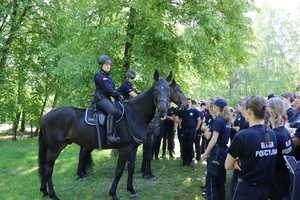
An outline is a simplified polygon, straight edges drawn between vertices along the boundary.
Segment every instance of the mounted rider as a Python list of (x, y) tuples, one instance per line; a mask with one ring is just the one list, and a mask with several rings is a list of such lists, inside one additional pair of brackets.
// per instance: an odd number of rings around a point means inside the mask
[(126, 73), (126, 78), (123, 82), (121, 86), (118, 89), (118, 91), (125, 99), (126, 100), (131, 98), (137, 96), (137, 93), (134, 88), (133, 84), (136, 77), (136, 73), (134, 71), (130, 70), (129, 69)]
[(122, 96), (119, 92), (115, 90), (115, 85), (113, 80), (109, 72), (110, 72), (112, 61), (110, 57), (106, 55), (102, 55), (98, 58), (97, 62), (101, 68), (101, 70), (96, 73), (95, 76), (95, 83), (96, 87), (95, 94), (95, 98), (96, 108), (103, 111), (108, 115), (107, 118), (107, 135), (108, 143), (118, 143), (120, 140), (120, 138), (115, 136), (113, 127), (114, 123), (114, 119), (119, 117), (121, 115), (120, 111), (116, 108), (111, 99), (112, 96), (114, 99), (122, 102), (123, 101), (123, 97)]

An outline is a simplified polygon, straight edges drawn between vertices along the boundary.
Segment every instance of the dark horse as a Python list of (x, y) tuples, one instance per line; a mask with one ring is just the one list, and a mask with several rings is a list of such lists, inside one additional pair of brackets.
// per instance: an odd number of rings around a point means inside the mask
[[(145, 137), (145, 131), (149, 123), (157, 112), (160, 117), (166, 117), (170, 99), (170, 91), (169, 82), (159, 76), (158, 70), (154, 72), (154, 85), (144, 93), (135, 98), (124, 103), (125, 114), (121, 121), (116, 126), (116, 132), (120, 134), (121, 142), (114, 145), (101, 144), (104, 149), (119, 148), (119, 155), (114, 179), (109, 192), (113, 200), (119, 199), (116, 194), (117, 186), (124, 170), (125, 165), (128, 160), (128, 172), (127, 189), (132, 198), (138, 195), (134, 189), (133, 184), (133, 175), (134, 171), (136, 154), (139, 143), (144, 141)], [(84, 120), (85, 113), (85, 109), (69, 107), (62, 107), (51, 111), (44, 116), (41, 123), (39, 138), (39, 173), (41, 180), (40, 191), (45, 195), (49, 195), (51, 199), (59, 200), (55, 192), (52, 179), (53, 170), (55, 162), (60, 153), (68, 144), (75, 143), (88, 150), (88, 151), (97, 148), (96, 127), (87, 125)], [(169, 76), (167, 80), (173, 80)]]
[[(153, 128), (151, 127), (147, 130), (146, 135), (146, 139), (143, 145), (143, 156), (142, 163), (141, 167), (142, 177), (146, 179), (151, 179), (155, 178), (155, 177), (152, 172), (151, 162), (153, 158), (154, 146), (154, 137), (157, 137), (161, 132), (159, 128), (155, 127)], [(181, 108), (185, 108), (187, 105), (187, 99), (182, 91), (180, 86), (178, 85), (174, 79), (173, 79), (170, 85), (171, 93), (171, 101)]]
[[(151, 161), (153, 156), (153, 151), (154, 139), (155, 135), (160, 134), (159, 132), (159, 128), (150, 126), (146, 131), (145, 136), (145, 140), (143, 144), (143, 159), (141, 169), (142, 174), (143, 172), (143, 178), (152, 178), (154, 177), (152, 173), (151, 165)], [(93, 149), (88, 150), (82, 147), (80, 149), (78, 166), (77, 170), (77, 174), (79, 178), (81, 178), (85, 177), (92, 164), (92, 158), (91, 153)], [(185, 107), (187, 103), (187, 99), (182, 91), (180, 86), (178, 85), (174, 79), (173, 79), (170, 84), (170, 100), (178, 106), (181, 107)], [(172, 73), (170, 73), (167, 79), (168, 81), (172, 77)], [(152, 121), (156, 120), (155, 122), (159, 123), (160, 122), (155, 119)]]

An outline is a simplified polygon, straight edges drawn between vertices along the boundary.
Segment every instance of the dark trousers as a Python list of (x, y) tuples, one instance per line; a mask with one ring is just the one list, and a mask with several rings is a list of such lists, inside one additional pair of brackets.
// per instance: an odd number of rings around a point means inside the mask
[(103, 111), (107, 114), (109, 115), (110, 114), (117, 118), (121, 114), (117, 108), (115, 106), (110, 100), (106, 98), (102, 98), (101, 100), (96, 101), (96, 106), (98, 110), (102, 110)]
[(224, 170), (223, 175), (219, 176), (215, 176), (209, 173), (207, 175), (206, 190), (207, 200), (225, 200), (225, 179), (226, 173), (224, 168)]
[(223, 147), (219, 147), (218, 145), (215, 145), (211, 151), (209, 157), (207, 161), (207, 177), (206, 188), (207, 200), (225, 200), (225, 191), (226, 171), (224, 165), (227, 152), (227, 149)]
[(183, 158), (183, 135), (182, 130), (183, 129), (179, 128), (177, 130), (177, 135), (180, 146), (180, 157)]
[(114, 119), (118, 118), (121, 114), (120, 112), (109, 99), (105, 98), (101, 98), (103, 99), (96, 101), (96, 108), (103, 111), (108, 115), (107, 120), (107, 131), (109, 135), (112, 135), (113, 133), (113, 127)]
[(259, 185), (259, 186), (248, 183), (247, 183), (244, 181), (242, 181), (238, 180), (238, 182), (234, 192), (232, 200), (266, 200), (269, 198), (270, 194), (270, 186), (264, 185)]
[(276, 171), (276, 175), (273, 182), (271, 190), (271, 199), (274, 200), (285, 200), (289, 199), (290, 185), (290, 175), (288, 171)]
[(174, 131), (174, 127), (172, 127), (164, 126), (163, 131), (163, 142), (162, 151), (162, 155), (165, 156), (166, 152), (166, 148), (169, 152), (169, 154), (172, 158), (173, 157), (174, 149), (175, 148), (174, 139), (175, 134)]
[(199, 161), (201, 157), (201, 144), (200, 146), (201, 137), (200, 133), (197, 132), (194, 142), (195, 147), (196, 159), (197, 160)]
[(187, 130), (183, 130), (183, 165), (190, 165), (194, 157), (194, 150), (193, 146), (195, 135), (195, 130), (191, 129), (185, 129)]

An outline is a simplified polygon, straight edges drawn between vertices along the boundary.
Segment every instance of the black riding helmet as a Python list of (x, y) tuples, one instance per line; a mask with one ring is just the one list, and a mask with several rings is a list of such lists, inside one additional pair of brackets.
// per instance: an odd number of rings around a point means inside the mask
[(112, 61), (110, 57), (106, 55), (101, 55), (97, 60), (98, 64), (101, 65), (106, 64), (110, 64), (111, 66), (112, 62)]
[(136, 73), (134, 71), (128, 70), (126, 73), (126, 78), (129, 79), (135, 79), (136, 77)]

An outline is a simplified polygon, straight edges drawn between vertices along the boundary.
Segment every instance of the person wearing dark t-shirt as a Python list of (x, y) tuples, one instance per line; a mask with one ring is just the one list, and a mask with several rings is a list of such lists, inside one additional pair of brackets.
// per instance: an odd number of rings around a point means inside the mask
[(289, 132), (284, 126), (287, 119), (286, 108), (281, 98), (277, 97), (268, 100), (268, 107), (270, 111), (270, 118), (269, 120), (274, 131), (276, 135), (277, 143), (277, 158), (276, 171), (276, 175), (273, 182), (273, 186), (271, 192), (271, 200), (277, 200), (288, 199), (289, 195), (290, 181), (290, 177), (289, 172), (285, 164), (283, 156), (286, 155), (290, 156), (293, 155), (293, 151), (292, 140)]
[(300, 160), (300, 150), (299, 152), (300, 144), (300, 128), (299, 126), (296, 130), (296, 131), (292, 139), (293, 144), (295, 148), (295, 152), (294, 152), (296, 160)]
[(227, 144), (229, 140), (230, 130), (228, 126), (230, 112), (228, 108), (227, 103), (224, 99), (218, 97), (213, 103), (213, 114), (215, 117), (212, 127), (212, 135), (207, 147), (202, 157), (203, 161), (207, 159), (207, 166), (206, 195), (208, 200), (225, 200), (225, 188), (226, 172), (224, 167), (224, 163), (227, 151)]
[(174, 121), (175, 113), (176, 111), (174, 107), (170, 107), (172, 108), (169, 108), (167, 113), (167, 117), (163, 122), (162, 126), (163, 138), (162, 155), (164, 158), (166, 153), (166, 149), (168, 150), (170, 158), (173, 158), (174, 156), (174, 147), (175, 149), (174, 138), (175, 133), (174, 126)]
[[(233, 128), (236, 132), (230, 136), (230, 138), (231, 142), (232, 142), (235, 135), (241, 130), (249, 128), (249, 124), (246, 120), (244, 116), (245, 109), (245, 105), (247, 98), (245, 98), (238, 104), (237, 109), (237, 113), (238, 111), (235, 121), (234, 119), (234, 123)], [(230, 185), (231, 191), (230, 189), (231, 195), (231, 197), (233, 197), (236, 185), (237, 185), (238, 181), (238, 177), (239, 171), (234, 169), (231, 181), (231, 187)]]
[(272, 184), (274, 177), (276, 168), (277, 148), (277, 142), (275, 133), (271, 129), (267, 128), (265, 119), (267, 107), (265, 97), (257, 96), (253, 96), (248, 99), (245, 105), (246, 109), (245, 113), (245, 117), (248, 122), (250, 127), (247, 129), (241, 130), (235, 137), (229, 148), (225, 163), (225, 167), (227, 170), (231, 170), (235, 169), (241, 171), (238, 175), (238, 182), (232, 198), (234, 200), (266, 200), (269, 198)]
[(183, 163), (184, 167), (185, 165), (187, 166), (191, 165), (194, 155), (193, 147), (193, 143), (196, 135), (196, 133), (199, 129), (201, 124), (201, 118), (198, 111), (196, 109), (192, 108), (192, 104), (191, 99), (188, 99), (188, 108), (184, 110), (179, 113), (179, 117), (181, 118), (181, 128), (183, 139), (182, 137), (183, 147)]
[(129, 98), (133, 97), (137, 96), (137, 94), (134, 88), (133, 89), (133, 84), (136, 77), (136, 75), (134, 71), (129, 70), (129, 71), (126, 72), (126, 79), (118, 89), (118, 91), (124, 98), (126, 100), (131, 99)]
[(194, 99), (192, 102), (192, 107), (198, 111), (201, 121), (201, 123), (200, 127), (196, 133), (195, 139), (194, 141), (196, 160), (199, 161), (201, 157), (201, 144), (200, 144), (202, 132), (201, 129), (202, 123), (203, 125), (204, 116), (203, 112), (197, 107), (197, 103)]

